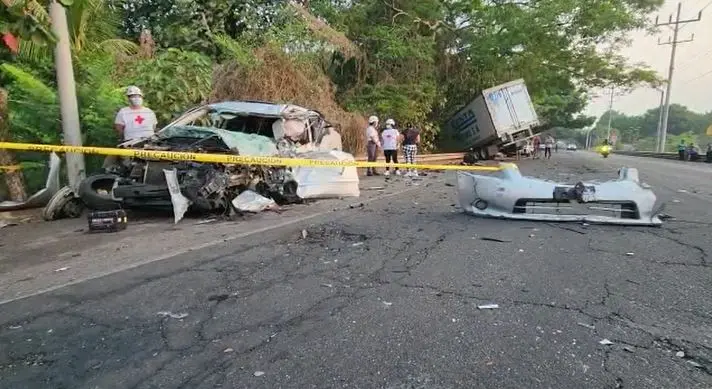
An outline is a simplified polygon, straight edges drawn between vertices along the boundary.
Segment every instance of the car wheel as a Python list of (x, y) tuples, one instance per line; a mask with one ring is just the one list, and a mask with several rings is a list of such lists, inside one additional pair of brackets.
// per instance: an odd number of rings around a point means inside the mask
[(79, 184), (78, 195), (89, 209), (102, 211), (120, 209), (120, 204), (112, 199), (111, 192), (114, 184), (118, 176), (111, 174), (99, 174), (88, 177)]

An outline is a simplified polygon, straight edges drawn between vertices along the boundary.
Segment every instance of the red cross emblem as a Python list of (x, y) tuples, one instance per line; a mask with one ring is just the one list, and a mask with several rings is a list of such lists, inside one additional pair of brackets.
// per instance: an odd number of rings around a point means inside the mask
[(145, 119), (141, 116), (140, 115), (135, 118), (135, 122), (137, 122), (140, 126), (142, 123)]

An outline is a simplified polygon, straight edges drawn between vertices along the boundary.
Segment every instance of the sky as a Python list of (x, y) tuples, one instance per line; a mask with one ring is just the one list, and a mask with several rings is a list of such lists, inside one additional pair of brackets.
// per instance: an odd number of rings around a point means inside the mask
[[(694, 42), (678, 44), (672, 85), (671, 102), (687, 106), (690, 110), (702, 113), (712, 111), (712, 0), (682, 0), (682, 8), (681, 19), (696, 19), (699, 11), (704, 8), (701, 21), (685, 25), (680, 31), (678, 40), (688, 40), (694, 32)], [(658, 36), (661, 42), (667, 42), (673, 31), (667, 27), (661, 27), (659, 33), (651, 36), (642, 31), (631, 32), (632, 45), (620, 52), (632, 63), (644, 62), (659, 73), (662, 78), (667, 78), (670, 61), (671, 45), (658, 45)], [(629, 115), (639, 114), (659, 105), (661, 93), (651, 88), (639, 88), (626, 95), (614, 97), (613, 109)], [(605, 92), (595, 91), (601, 96), (592, 98), (586, 111), (587, 115), (598, 116), (609, 109), (610, 95)], [(670, 14), (676, 14), (678, 1), (666, 0), (660, 10), (650, 15), (651, 24), (655, 22), (655, 18), (658, 14), (661, 22), (667, 22)]]

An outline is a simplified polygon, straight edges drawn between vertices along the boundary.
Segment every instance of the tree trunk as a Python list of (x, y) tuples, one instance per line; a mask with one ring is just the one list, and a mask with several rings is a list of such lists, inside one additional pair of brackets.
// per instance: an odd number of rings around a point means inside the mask
[[(27, 199), (23, 175), (21, 170), (0, 170), (4, 174), (5, 181), (11, 200), (16, 201), (23, 201)], [(5, 89), (0, 88), (0, 141), (6, 141), (10, 140), (9, 118), (8, 107), (8, 94)], [(0, 169), (3, 167), (14, 166), (17, 164), (15, 158), (8, 150), (0, 149)]]

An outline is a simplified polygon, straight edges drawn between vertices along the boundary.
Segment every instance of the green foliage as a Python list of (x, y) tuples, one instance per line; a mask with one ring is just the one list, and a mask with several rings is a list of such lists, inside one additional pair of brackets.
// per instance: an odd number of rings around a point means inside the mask
[(143, 90), (147, 104), (155, 111), (159, 120), (164, 124), (190, 107), (198, 104), (207, 100), (211, 90), (212, 68), (212, 61), (206, 56), (198, 53), (176, 49), (169, 49), (160, 53), (153, 59), (137, 61), (129, 65), (121, 79), (121, 85), (137, 85)]

